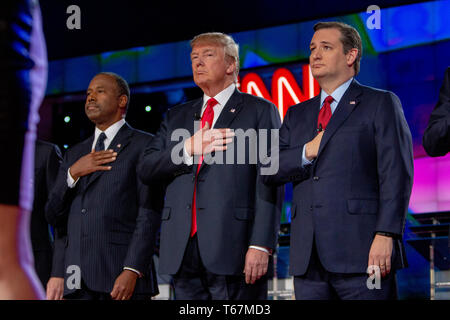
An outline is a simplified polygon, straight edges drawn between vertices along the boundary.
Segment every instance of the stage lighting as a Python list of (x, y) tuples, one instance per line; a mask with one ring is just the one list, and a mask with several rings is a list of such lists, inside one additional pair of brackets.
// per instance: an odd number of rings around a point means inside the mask
[(150, 105), (147, 105), (145, 108), (146, 113), (147, 112), (150, 112), (151, 110), (152, 109)]
[(65, 123), (69, 123), (71, 120), (70, 116), (66, 116), (65, 118), (64, 116), (64, 121)]

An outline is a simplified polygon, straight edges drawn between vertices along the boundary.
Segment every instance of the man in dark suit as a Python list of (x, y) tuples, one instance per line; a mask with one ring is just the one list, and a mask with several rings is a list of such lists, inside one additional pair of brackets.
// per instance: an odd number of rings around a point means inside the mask
[[(294, 288), (297, 299), (387, 299), (395, 296), (395, 271), (406, 263), (402, 248), (402, 236), (413, 180), (413, 160), (411, 135), (399, 100), (393, 93), (364, 86), (352, 78), (358, 74), (362, 49), (361, 40), (358, 33), (354, 28), (342, 23), (328, 22), (314, 25), (315, 32), (310, 45), (310, 64), (313, 75), (322, 88), (320, 95), (290, 108), (287, 113), (280, 131), (279, 173), (265, 176), (264, 183), (273, 184), (293, 183), (290, 260), (290, 273), (294, 275)], [(366, 272), (376, 272), (368, 279)]]
[(445, 74), (441, 89), (440, 88), (439, 100), (430, 116), (428, 124), (423, 137), (423, 146), (428, 155), (434, 157), (443, 156), (450, 151), (450, 67), (448, 67)]
[[(126, 81), (114, 73), (100, 73), (92, 79), (87, 92), (85, 108), (86, 115), (96, 126), (94, 135), (69, 149), (65, 156), (56, 182), (47, 205), (47, 219), (61, 230), (67, 229), (64, 260), (65, 282), (64, 294), (66, 298), (83, 299), (107, 299), (124, 300), (154, 295), (158, 292), (152, 257), (153, 248), (160, 223), (160, 211), (162, 204), (162, 194), (142, 184), (137, 176), (136, 168), (143, 150), (153, 140), (151, 135), (134, 129), (127, 124), (124, 119), (130, 95)], [(81, 287), (74, 281), (77, 268), (81, 273)]]
[(53, 144), (39, 140), (37, 140), (35, 146), (35, 159), (34, 194), (34, 201), (30, 224), (30, 234), (36, 272), (44, 288), (45, 288), (50, 277), (52, 262), (52, 241), (48, 223), (45, 217), (45, 206), (50, 192), (55, 182), (58, 171), (62, 158), (59, 148)]
[[(423, 137), (423, 146), (428, 155), (434, 157), (446, 155), (450, 150), (450, 67), (448, 67), (446, 71), (441, 89), (440, 88), (439, 100), (431, 114), (428, 124)], [(450, 246), (450, 229), (449, 231), (449, 248)]]
[[(232, 154), (233, 129), (254, 130), (280, 128), (280, 119), (276, 107), (266, 100), (239, 92), (236, 87), (239, 63), (238, 46), (230, 36), (220, 33), (206, 33), (195, 37), (191, 42), (191, 57), (194, 81), (202, 90), (204, 94), (202, 98), (174, 107), (168, 111), (154, 140), (146, 151), (139, 170), (140, 176), (146, 184), (156, 180), (167, 186), (162, 219), (159, 268), (160, 273), (173, 275), (176, 299), (263, 299), (267, 297), (267, 272), (269, 257), (276, 244), (280, 210), (277, 189), (263, 185), (258, 178), (259, 161), (251, 165), (247, 154), (240, 150)], [(233, 157), (233, 163), (220, 164), (227, 156)], [(201, 129), (194, 129), (194, 121), (201, 119)], [(246, 160), (244, 164), (236, 164), (236, 157)], [(247, 146), (253, 149), (258, 145), (251, 141)], [(179, 132), (186, 138), (179, 143)], [(212, 158), (220, 160), (214, 164)]]

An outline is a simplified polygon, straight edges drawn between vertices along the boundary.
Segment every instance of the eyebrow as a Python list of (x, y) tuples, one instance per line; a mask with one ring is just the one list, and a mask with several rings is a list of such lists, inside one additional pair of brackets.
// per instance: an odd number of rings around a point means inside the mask
[(103, 86), (98, 86), (94, 88), (88, 88), (86, 92), (88, 92), (95, 89), (105, 89), (105, 87)]
[(210, 52), (214, 52), (214, 49), (208, 49), (210, 48), (203, 50), (205, 51), (197, 52), (192, 52), (191, 54), (191, 58), (193, 55), (197, 55), (206, 53)]
[[(330, 42), (326, 41), (321, 41), (320, 44), (334, 45)], [(316, 44), (314, 44), (314, 43), (310, 43), (310, 47)]]

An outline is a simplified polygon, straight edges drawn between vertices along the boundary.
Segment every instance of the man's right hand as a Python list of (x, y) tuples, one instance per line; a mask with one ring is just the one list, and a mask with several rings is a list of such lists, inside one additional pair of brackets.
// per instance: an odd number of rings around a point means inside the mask
[(186, 140), (184, 145), (185, 149), (189, 156), (198, 155), (203, 155), (211, 153), (214, 151), (223, 151), (227, 149), (227, 144), (231, 143), (235, 134), (231, 129), (224, 128), (218, 129), (209, 129), (209, 125), (207, 122), (204, 127), (197, 131), (193, 136)]
[(98, 171), (106, 171), (111, 170), (111, 166), (103, 166), (103, 164), (110, 163), (116, 160), (117, 153), (110, 149), (108, 150), (100, 151), (96, 151), (92, 150), (92, 152), (82, 157), (77, 161), (70, 167), (70, 174), (75, 181), (79, 178), (87, 175), (93, 172)]
[(317, 157), (321, 141), (322, 137), (323, 137), (324, 131), (322, 131), (318, 133), (315, 138), (306, 144), (305, 149), (305, 157), (310, 161), (311, 161)]
[(48, 282), (47, 284), (46, 293), (46, 299), (49, 300), (61, 300), (63, 299), (64, 285), (64, 278), (56, 277), (51, 277)]

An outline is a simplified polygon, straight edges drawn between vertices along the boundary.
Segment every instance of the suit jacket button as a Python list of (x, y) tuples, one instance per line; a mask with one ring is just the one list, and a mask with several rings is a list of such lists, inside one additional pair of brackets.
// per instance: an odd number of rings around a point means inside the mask
[(313, 206), (311, 205), (309, 209), (312, 211), (313, 210)]
[(84, 207), (81, 211), (81, 213), (86, 213), (87, 211)]
[(318, 181), (319, 179), (319, 177), (318, 176), (314, 176), (313, 179), (314, 181)]
[(187, 207), (188, 211), (189, 210), (191, 209), (191, 205), (188, 204)]

